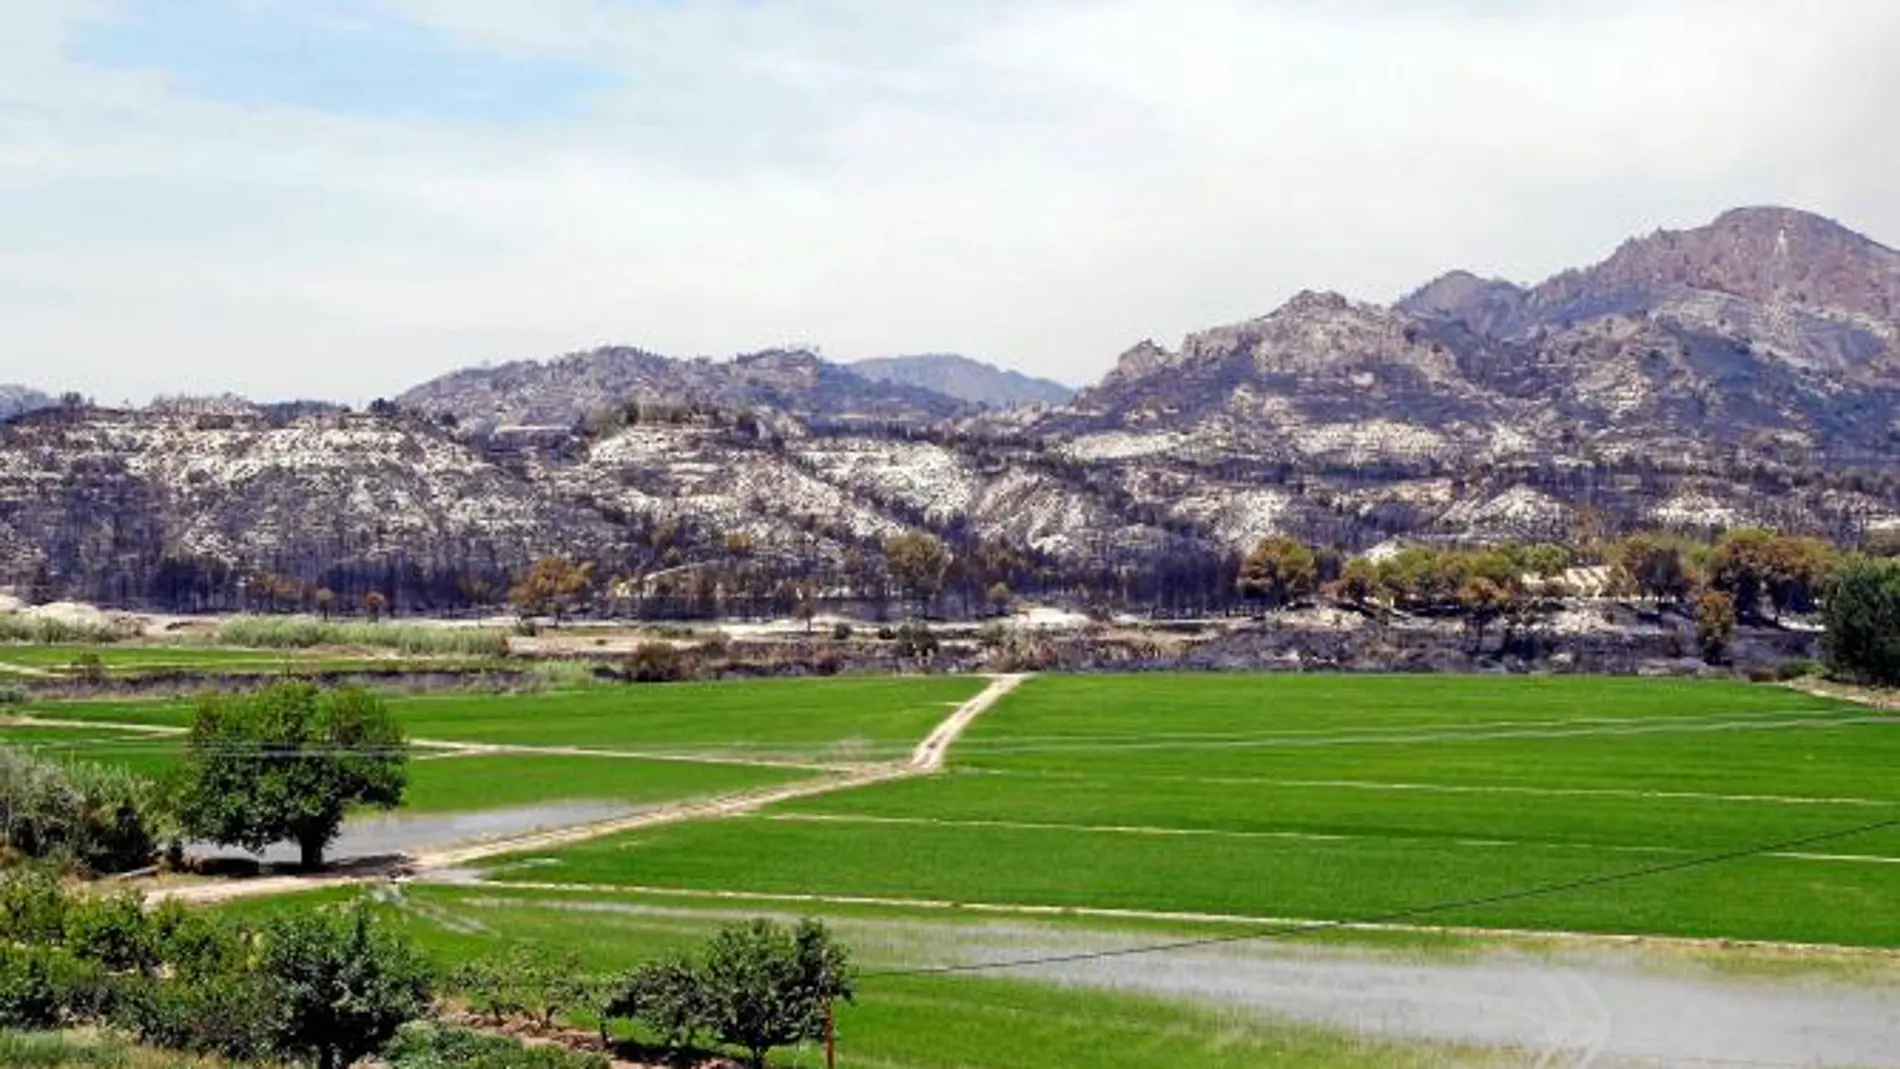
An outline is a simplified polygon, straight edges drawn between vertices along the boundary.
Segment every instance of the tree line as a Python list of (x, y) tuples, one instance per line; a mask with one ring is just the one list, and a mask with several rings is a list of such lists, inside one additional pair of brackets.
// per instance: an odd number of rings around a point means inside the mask
[(1879, 683), (1900, 683), (1900, 540), (1878, 539), (1851, 553), (1817, 538), (1742, 528), (1705, 541), (1677, 533), (1650, 531), (1581, 546), (1512, 543), (1483, 547), (1413, 545), (1378, 557), (1350, 556), (1286, 536), (1264, 538), (1239, 561), (1234, 586), (1241, 596), (1270, 610), (1301, 604), (1319, 597), (1375, 614), (1406, 613), (1462, 617), (1477, 647), (1492, 624), (1520, 625), (1561, 600), (1589, 596), (1645, 599), (1693, 619), (1704, 659), (1719, 664), (1740, 624), (1775, 625), (1787, 616), (1818, 616), (1824, 625), (1830, 656), (1841, 673)]
[(519, 1020), (544, 1028), (585, 1013), (598, 1022), (601, 1051), (616, 1051), (611, 1021), (642, 1025), (674, 1057), (744, 1051), (748, 1066), (763, 1067), (772, 1048), (823, 1038), (831, 1005), (856, 998), (849, 953), (821, 923), (807, 920), (791, 928), (764, 919), (723, 927), (697, 953), (675, 955), (620, 974), (589, 974), (574, 959), (557, 960), (521, 951), (442, 972), (369, 897), (342, 905), (280, 912), (257, 924), (168, 901), (150, 909), (135, 891), (108, 896), (72, 889), (41, 868), (0, 873), (0, 1030), (103, 1029), (151, 1047), (231, 1061), (343, 1069), (375, 1056), (390, 1069), (419, 1069), (472, 1064), (501, 1069), (605, 1069), (606, 1058), (522, 1045), (457, 1026), (457, 1017), (499, 1030)]

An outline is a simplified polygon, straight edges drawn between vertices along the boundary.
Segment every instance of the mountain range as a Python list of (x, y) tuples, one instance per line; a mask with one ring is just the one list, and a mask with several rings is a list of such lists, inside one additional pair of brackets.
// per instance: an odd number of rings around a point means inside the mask
[(912, 386), (948, 396), (967, 403), (989, 408), (1012, 408), (1030, 405), (1062, 405), (1073, 397), (1075, 390), (1052, 380), (1028, 376), (1016, 371), (1002, 369), (956, 354), (930, 354), (861, 360), (848, 365), (851, 371), (870, 379)]
[(1305, 292), (1259, 318), (1131, 347), (1102, 380), (1078, 392), (949, 356), (835, 365), (810, 352), (777, 350), (713, 362), (618, 348), (453, 372), (364, 412), (176, 403), (135, 411), (59, 408), (16, 417), (0, 433), (0, 581), (114, 602), (213, 603), (246, 571), (270, 571), (342, 589), (375, 585), (432, 605), (482, 600), (537, 553), (593, 556), (612, 572), (644, 576), (696, 565), (836, 580), (878, 568), (885, 538), (910, 529), (936, 532), (966, 558), (1015, 560), (1014, 582), (1063, 589), (1119, 573), (1122, 593), (1231, 586), (1226, 560), (1262, 535), (1281, 531), (1354, 552), (1398, 540), (1557, 539), (1645, 526), (1711, 529), (1754, 523), (1850, 539), (1900, 516), (1900, 254), (1831, 220), (1785, 208), (1742, 208), (1694, 230), (1662, 231), (1628, 241), (1602, 262), (1526, 286), (1453, 270), (1388, 306)]
[(5, 420), (24, 413), (51, 406), (56, 403), (52, 397), (38, 390), (15, 384), (0, 384), (0, 420)]

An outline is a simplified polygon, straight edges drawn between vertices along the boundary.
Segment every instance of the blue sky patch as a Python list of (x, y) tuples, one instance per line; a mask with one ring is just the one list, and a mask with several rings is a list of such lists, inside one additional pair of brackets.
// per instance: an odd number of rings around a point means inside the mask
[(302, 106), (333, 113), (386, 117), (408, 116), (462, 121), (525, 122), (573, 114), (613, 81), (606, 72), (576, 65), (496, 55), (378, 9), (362, 0), (123, 0), (111, 14), (90, 24), (72, 43), (69, 52), (76, 61), (110, 68), (160, 70), (183, 92), (233, 104)]

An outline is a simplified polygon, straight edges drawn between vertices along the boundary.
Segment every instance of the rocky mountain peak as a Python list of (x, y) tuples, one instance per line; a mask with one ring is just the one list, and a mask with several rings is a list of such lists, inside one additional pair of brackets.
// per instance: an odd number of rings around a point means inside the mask
[(1123, 353), (1104, 380), (1104, 384), (1132, 382), (1147, 377), (1169, 365), (1175, 356), (1153, 339), (1144, 339)]
[(1521, 311), (1528, 295), (1527, 291), (1514, 283), (1494, 278), (1484, 278), (1466, 270), (1453, 270), (1428, 283), (1394, 305), (1398, 310), (1417, 316), (1461, 322), (1482, 333), (1502, 333)]
[(1561, 274), (1536, 289), (1533, 300), (1543, 308), (1556, 308), (1612, 293), (1638, 297), (1650, 307), (1670, 292), (1700, 291), (1767, 303), (1862, 317), (1889, 324), (1900, 322), (1900, 254), (1819, 214), (1781, 207), (1748, 207), (1727, 212), (1705, 227), (1679, 231), (1663, 230), (1626, 242), (1610, 258), (1595, 267)]

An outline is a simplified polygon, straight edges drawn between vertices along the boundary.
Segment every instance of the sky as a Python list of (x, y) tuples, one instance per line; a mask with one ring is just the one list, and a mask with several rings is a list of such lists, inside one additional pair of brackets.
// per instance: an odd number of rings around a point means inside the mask
[(1782, 203), (1827, 214), (1888, 244), (1900, 244), (1900, 63), (1900, 5), (1883, 0), (214, 0), (0, 0), (0, 378), (114, 402), (191, 392), (368, 401), (454, 368), (620, 343), (685, 357), (806, 344), (834, 359), (952, 351), (1077, 384), (1095, 380), (1131, 345), (1264, 314), (1307, 287), (1385, 303), (1454, 266), (1527, 282), (1603, 257), (1627, 236), (1702, 223), (1734, 205)]

